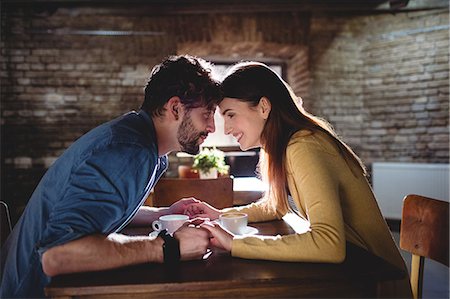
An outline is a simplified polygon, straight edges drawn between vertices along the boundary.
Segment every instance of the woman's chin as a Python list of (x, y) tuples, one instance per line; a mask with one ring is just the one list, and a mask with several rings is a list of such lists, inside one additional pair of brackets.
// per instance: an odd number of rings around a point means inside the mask
[(240, 148), (242, 151), (246, 151), (251, 149), (258, 148), (261, 146), (259, 145), (246, 145), (240, 144)]
[(239, 142), (239, 146), (242, 151), (246, 151), (248, 148), (244, 145), (240, 143)]

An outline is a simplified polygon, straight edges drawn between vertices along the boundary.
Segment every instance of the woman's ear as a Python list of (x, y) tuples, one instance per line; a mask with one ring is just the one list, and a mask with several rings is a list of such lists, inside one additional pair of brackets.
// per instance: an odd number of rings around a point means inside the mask
[(260, 111), (263, 118), (266, 119), (268, 118), (271, 111), (271, 104), (270, 100), (266, 97), (261, 97), (261, 98), (258, 104), (259, 108)]
[(174, 96), (169, 99), (166, 104), (166, 107), (168, 115), (167, 116), (172, 119), (176, 121), (180, 118), (182, 111), (182, 105), (179, 97)]

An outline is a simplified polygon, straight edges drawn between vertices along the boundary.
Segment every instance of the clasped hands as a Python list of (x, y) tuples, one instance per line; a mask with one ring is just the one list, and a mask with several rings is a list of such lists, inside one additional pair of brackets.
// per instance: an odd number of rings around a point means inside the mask
[[(192, 234), (194, 229), (208, 232), (209, 246), (220, 248), (230, 252), (234, 235), (224, 229), (214, 220), (218, 219), (221, 212), (217, 209), (204, 202), (202, 202), (194, 198), (184, 198), (173, 204), (169, 209), (169, 213), (178, 214), (187, 214), (191, 219), (173, 234), (178, 239), (185, 234)], [(180, 241), (180, 250), (182, 251), (181, 245), (183, 245)]]

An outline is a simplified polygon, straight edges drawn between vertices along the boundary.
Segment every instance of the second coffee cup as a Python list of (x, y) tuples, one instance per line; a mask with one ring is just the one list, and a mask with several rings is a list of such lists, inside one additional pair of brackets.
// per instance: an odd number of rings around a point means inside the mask
[(166, 229), (171, 236), (176, 230), (180, 228), (183, 224), (189, 220), (189, 216), (185, 215), (177, 214), (171, 214), (169, 215), (160, 216), (158, 220), (153, 221), (152, 226), (153, 230), (158, 232), (163, 230)]
[(231, 212), (229, 213), (225, 213), (220, 215), (219, 218), (221, 226), (228, 230), (229, 231), (234, 234), (243, 234), (246, 228), (247, 228), (248, 220), (248, 215), (244, 213), (234, 212), (235, 213)]

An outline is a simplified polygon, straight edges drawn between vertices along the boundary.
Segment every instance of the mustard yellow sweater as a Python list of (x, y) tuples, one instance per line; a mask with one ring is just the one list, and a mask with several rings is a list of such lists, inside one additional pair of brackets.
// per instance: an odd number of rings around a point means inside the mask
[[(345, 259), (345, 245), (346, 241), (353, 243), (386, 260), (400, 268), (406, 269), (404, 262), (381, 213), (369, 184), (355, 163), (346, 161), (331, 138), (324, 133), (318, 132), (313, 134), (308, 131), (298, 131), (291, 138), (286, 151), (287, 182), (290, 193), (299, 211), (299, 216), (310, 221), (310, 230), (306, 233), (281, 236), (255, 236), (235, 237), (232, 244), (232, 256), (253, 259), (260, 259), (282, 261), (298, 261), (339, 263)], [(272, 213), (263, 208), (260, 202), (233, 209), (247, 213), (249, 217), (249, 222), (258, 222), (279, 219), (283, 216), (278, 212)]]

